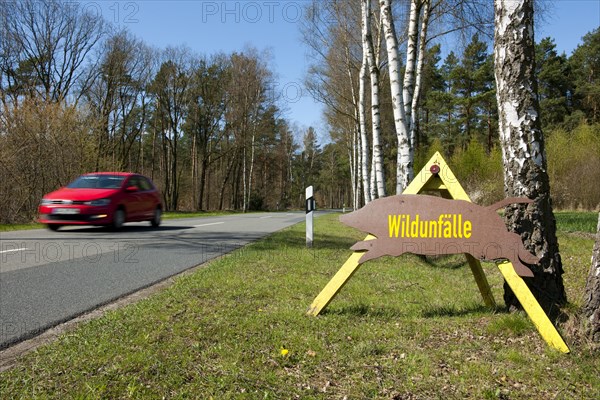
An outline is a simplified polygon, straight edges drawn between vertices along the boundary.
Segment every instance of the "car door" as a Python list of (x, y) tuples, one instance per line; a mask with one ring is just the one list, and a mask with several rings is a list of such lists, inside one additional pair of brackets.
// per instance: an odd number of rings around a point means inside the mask
[(154, 214), (154, 210), (156, 206), (156, 202), (153, 185), (143, 176), (138, 176), (139, 198), (140, 203), (139, 206), (140, 218), (147, 219), (151, 218)]
[(135, 220), (139, 219), (142, 212), (142, 205), (143, 201), (142, 199), (139, 180), (137, 176), (131, 176), (127, 181), (124, 186), (123, 202), (126, 208), (127, 220)]

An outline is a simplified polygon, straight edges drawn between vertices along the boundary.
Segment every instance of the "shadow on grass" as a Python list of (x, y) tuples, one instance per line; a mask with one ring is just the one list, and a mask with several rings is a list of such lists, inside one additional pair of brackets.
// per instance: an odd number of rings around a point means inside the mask
[(432, 306), (428, 307), (421, 312), (421, 316), (425, 318), (444, 317), (456, 317), (480, 314), (487, 314), (492, 313), (496, 314), (501, 313), (506, 313), (506, 311), (501, 308), (490, 308), (483, 304), (475, 304), (465, 307), (459, 307), (452, 305)]
[(357, 305), (353, 305), (336, 308), (327, 308), (322, 311), (320, 315), (337, 315), (358, 317), (361, 316), (366, 316), (386, 318), (397, 318), (404, 317), (408, 314), (401, 309), (394, 307), (384, 306), (372, 308), (365, 304), (359, 304)]
[[(384, 306), (370, 307), (365, 304), (359, 304), (340, 307), (327, 308), (322, 311), (321, 315), (339, 315), (357, 317), (368, 316), (376, 318), (393, 318), (408, 317), (407, 311), (397, 307)], [(468, 316), (482, 314), (509, 314), (508, 310), (502, 307), (496, 308), (490, 308), (482, 304), (475, 304), (465, 307), (459, 307), (450, 305), (446, 306), (433, 306), (427, 307), (421, 311), (421, 317), (425, 318), (446, 317), (455, 317)]]
[(420, 256), (423, 262), (435, 268), (446, 269), (453, 270), (458, 269), (467, 265), (466, 259), (464, 255), (460, 254), (461, 255), (452, 255), (430, 256)]
[(283, 247), (293, 249), (305, 249), (314, 251), (323, 250), (350, 250), (348, 249), (358, 241), (352, 238), (346, 237), (342, 237), (324, 234), (315, 235), (312, 248), (307, 248), (305, 237), (297, 234), (297, 232), (291, 232), (288, 234), (284, 233), (277, 236), (278, 239), (268, 238), (254, 244), (255, 248), (258, 249), (270, 250), (276, 247)]

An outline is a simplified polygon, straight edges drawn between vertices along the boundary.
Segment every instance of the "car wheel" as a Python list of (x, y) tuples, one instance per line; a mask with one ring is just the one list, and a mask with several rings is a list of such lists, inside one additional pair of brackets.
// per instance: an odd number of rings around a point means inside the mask
[(47, 228), (52, 231), (57, 231), (61, 226), (62, 225), (56, 224), (47, 224)]
[(154, 214), (152, 219), (150, 222), (152, 227), (157, 227), (160, 225), (162, 217), (162, 211), (160, 207), (157, 207), (154, 212)]
[(113, 218), (112, 227), (112, 228), (116, 230), (120, 230), (125, 222), (126, 217), (125, 210), (121, 208), (120, 208), (115, 211)]

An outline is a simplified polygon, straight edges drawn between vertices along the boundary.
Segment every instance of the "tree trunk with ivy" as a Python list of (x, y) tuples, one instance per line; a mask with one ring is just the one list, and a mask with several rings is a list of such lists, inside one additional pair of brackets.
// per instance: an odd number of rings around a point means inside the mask
[(596, 342), (600, 342), (600, 214), (599, 214), (596, 239), (592, 257), (592, 263), (588, 277), (584, 294), (585, 303), (583, 309), (583, 316), (586, 321), (586, 329), (592, 339)]
[[(495, 0), (495, 36), (494, 47), (500, 139), (503, 154), (505, 193), (507, 197), (526, 197), (533, 200), (533, 204), (524, 204), (507, 207), (505, 217), (509, 230), (519, 234), (526, 248), (540, 258), (539, 264), (530, 266), (535, 277), (525, 279), (532, 292), (547, 313), (557, 315), (560, 306), (567, 302), (562, 278), (563, 270), (556, 234), (556, 224), (552, 208), (546, 159), (535, 76), (535, 55), (533, 21), (533, 0)], [(505, 301), (508, 308), (519, 307), (519, 301), (505, 283)]]

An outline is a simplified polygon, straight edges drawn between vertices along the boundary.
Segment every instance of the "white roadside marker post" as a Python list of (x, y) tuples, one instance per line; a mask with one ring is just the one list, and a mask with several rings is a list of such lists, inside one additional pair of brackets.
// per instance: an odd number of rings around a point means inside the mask
[(306, 210), (305, 208), (306, 214), (306, 247), (311, 248), (313, 244), (313, 214), (316, 208), (316, 203), (314, 199), (313, 186), (306, 187)]

